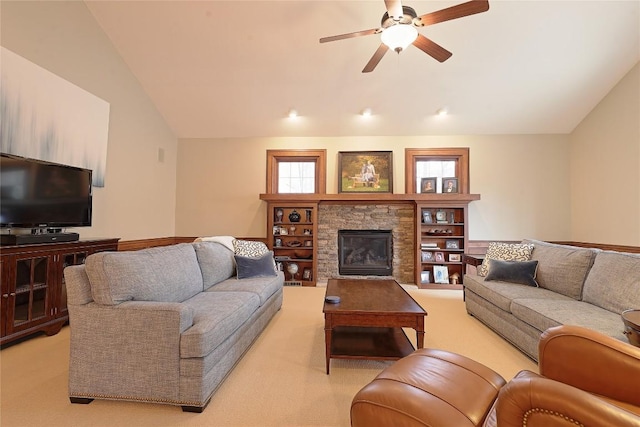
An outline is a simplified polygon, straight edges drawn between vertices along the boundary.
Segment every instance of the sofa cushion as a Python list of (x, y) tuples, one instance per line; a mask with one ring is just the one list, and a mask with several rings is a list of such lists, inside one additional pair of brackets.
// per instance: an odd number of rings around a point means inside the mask
[(203, 282), (203, 289), (205, 290), (216, 284), (234, 275), (234, 253), (221, 243), (210, 241), (202, 241), (193, 244), (202, 274)]
[(190, 298), (203, 290), (203, 280), (194, 249), (191, 244), (180, 244), (135, 251), (111, 252), (101, 252), (90, 255), (86, 260), (86, 271), (91, 284), (91, 291), (93, 299), (98, 303), (108, 305), (115, 305), (127, 300), (169, 302), (181, 302)]
[(257, 277), (263, 277), (276, 276), (276, 271), (274, 258), (272, 250), (267, 252), (267, 253), (257, 257), (248, 257), (237, 255), (235, 255), (237, 274), (237, 279), (243, 279)]
[(488, 266), (489, 260), (494, 259), (509, 261), (526, 261), (530, 260), (533, 247), (531, 244), (514, 244), (498, 242), (490, 242), (484, 259), (482, 265), (479, 266), (477, 272), (479, 276), (486, 276), (488, 272)]
[(513, 301), (511, 307), (512, 314), (542, 332), (551, 327), (565, 324), (585, 327), (619, 339), (624, 341), (623, 325), (619, 314), (614, 313), (588, 303), (571, 299), (567, 300), (546, 300), (534, 298), (520, 298)]
[(483, 277), (475, 275), (465, 275), (464, 280), (464, 284), (465, 288), (507, 312), (511, 311), (511, 304), (514, 299), (521, 298), (535, 298), (545, 300), (552, 300), (571, 301), (570, 298), (548, 290), (520, 284), (500, 281), (488, 281)]
[(180, 345), (180, 358), (199, 357), (204, 357), (212, 351), (225, 340), (229, 338), (239, 327), (249, 319), (259, 306), (260, 300), (256, 294), (248, 292), (202, 292), (183, 303), (194, 310), (193, 326), (181, 334)]
[(488, 273), (484, 281), (503, 281), (537, 287), (539, 286), (535, 279), (538, 261), (506, 261), (491, 259), (489, 263)]
[(594, 249), (554, 244), (541, 241), (527, 239), (522, 242), (535, 245), (530, 259), (539, 261), (536, 279), (540, 287), (557, 292), (577, 300), (581, 299), (583, 285), (598, 250)]
[(584, 285), (583, 300), (618, 314), (628, 308), (640, 308), (640, 255), (609, 251), (601, 251), (597, 255)]
[(260, 305), (262, 305), (274, 294), (283, 287), (284, 277), (283, 273), (279, 272), (273, 277), (268, 277), (241, 279), (232, 278), (224, 281), (209, 289), (208, 292), (217, 292), (221, 291), (228, 292), (236, 291), (253, 293), (259, 296), (260, 300)]

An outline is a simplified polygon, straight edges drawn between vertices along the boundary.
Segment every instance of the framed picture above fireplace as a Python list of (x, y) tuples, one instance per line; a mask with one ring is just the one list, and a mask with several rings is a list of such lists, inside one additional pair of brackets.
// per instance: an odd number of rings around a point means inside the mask
[(338, 152), (338, 193), (393, 193), (392, 151), (351, 151), (351, 152)]

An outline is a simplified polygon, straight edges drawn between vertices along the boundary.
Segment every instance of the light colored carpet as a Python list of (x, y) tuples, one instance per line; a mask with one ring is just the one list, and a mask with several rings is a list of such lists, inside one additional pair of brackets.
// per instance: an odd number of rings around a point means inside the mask
[[(349, 407), (354, 394), (392, 362), (344, 360), (331, 360), (331, 375), (325, 375), (323, 316), (322, 311), (325, 288), (285, 287), (283, 307), (214, 395), (207, 409), (201, 414), (183, 413), (179, 407), (161, 405), (97, 400), (88, 405), (71, 405), (67, 396), (69, 337), (68, 326), (53, 337), (39, 336), (0, 351), (1, 374), (0, 421), (1, 427), (44, 426), (246, 426), (349, 426)], [(461, 291), (417, 290), (408, 291), (429, 313), (426, 322), (425, 347), (439, 348), (464, 354), (492, 368), (508, 380), (522, 369), (538, 370), (536, 364), (466, 313)], [(415, 344), (414, 330), (407, 330), (409, 336)]]

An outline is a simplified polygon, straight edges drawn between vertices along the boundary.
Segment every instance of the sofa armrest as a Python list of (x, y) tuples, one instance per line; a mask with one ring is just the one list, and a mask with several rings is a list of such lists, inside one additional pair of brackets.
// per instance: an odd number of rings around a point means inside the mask
[(112, 306), (101, 305), (93, 302), (82, 305), (69, 305), (70, 329), (69, 395), (79, 397), (107, 396), (117, 398), (125, 397), (134, 400), (148, 400), (172, 402), (179, 401), (180, 359), (180, 334), (191, 326), (194, 316), (193, 309), (180, 303), (130, 301)]
[(542, 376), (571, 385), (585, 391), (603, 396), (640, 407), (640, 349), (624, 342), (583, 327), (564, 325), (548, 329), (542, 335), (539, 344), (539, 371)]
[(541, 377), (521, 377), (512, 380), (500, 390), (495, 409), (495, 421), (497, 426), (515, 426), (540, 427), (575, 425), (607, 427), (611, 426), (624, 427), (637, 427), (640, 422), (640, 417), (619, 407), (615, 406), (596, 396), (576, 388), (560, 382)]

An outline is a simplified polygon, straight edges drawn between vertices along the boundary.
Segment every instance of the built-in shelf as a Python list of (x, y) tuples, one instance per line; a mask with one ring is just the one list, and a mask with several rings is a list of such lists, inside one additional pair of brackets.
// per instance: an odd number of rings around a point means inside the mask
[[(463, 268), (462, 256), (468, 249), (467, 204), (480, 199), (480, 194), (443, 194), (439, 193), (417, 194), (366, 193), (312, 194), (268, 194), (264, 193), (259, 196), (261, 200), (268, 202), (268, 243), (278, 256), (286, 256), (295, 249), (286, 247), (288, 240), (304, 241), (309, 240), (310, 246), (297, 248), (300, 253), (307, 251), (312, 255), (306, 260), (297, 259), (288, 261), (308, 265), (310, 280), (293, 276), (291, 280), (302, 280), (303, 284), (314, 286), (317, 272), (317, 224), (318, 206), (324, 204), (411, 204), (415, 211), (414, 219), (415, 225), (415, 248), (414, 259), (415, 283), (422, 287), (434, 287), (461, 288)], [(311, 235), (304, 235), (305, 226), (295, 224), (296, 229), (285, 236), (278, 236), (279, 225), (275, 213), (279, 209), (284, 211), (283, 227), (290, 227), (294, 225), (287, 221), (287, 216), (292, 209), (297, 209), (303, 215), (306, 210), (311, 211), (311, 221), (308, 221)], [(460, 277), (457, 285), (433, 284), (434, 265), (448, 266), (449, 275), (456, 273)], [(445, 258), (441, 260), (423, 261), (421, 244), (435, 242), (439, 248), (433, 248), (432, 252), (442, 252)], [(438, 210), (446, 210), (448, 223), (438, 223), (435, 215)], [(433, 211), (433, 223), (423, 223), (423, 215), (424, 211)], [(430, 283), (423, 283), (421, 273), (429, 271)], [(430, 235), (432, 229), (451, 233)], [(455, 248), (446, 246), (448, 240), (457, 243)], [(304, 215), (300, 222), (306, 222)], [(299, 235), (301, 228), (303, 234)]]

